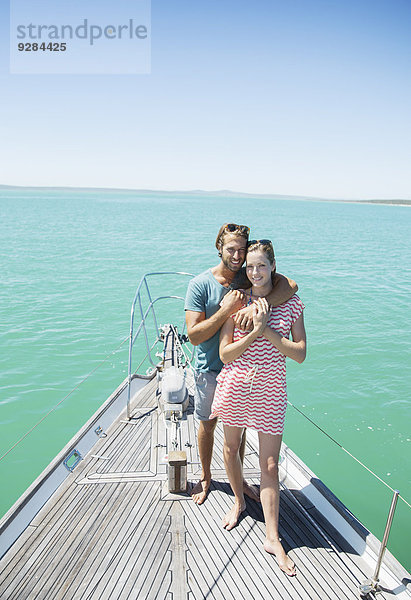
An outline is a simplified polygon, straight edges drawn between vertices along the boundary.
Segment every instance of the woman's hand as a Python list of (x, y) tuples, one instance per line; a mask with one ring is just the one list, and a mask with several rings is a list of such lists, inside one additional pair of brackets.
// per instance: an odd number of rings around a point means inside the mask
[(293, 324), (291, 328), (292, 341), (268, 326), (265, 327), (263, 334), (265, 338), (283, 354), (301, 364), (306, 359), (306, 334), (304, 324), (303, 316), (302, 312)]
[(253, 322), (254, 327), (253, 331), (259, 335), (262, 334), (266, 326), (268, 319), (270, 310), (270, 306), (265, 298), (258, 298), (253, 305), (254, 309)]
[(233, 317), (234, 323), (237, 328), (243, 331), (251, 331), (253, 327), (253, 317), (255, 311), (253, 305), (249, 305), (237, 311)]

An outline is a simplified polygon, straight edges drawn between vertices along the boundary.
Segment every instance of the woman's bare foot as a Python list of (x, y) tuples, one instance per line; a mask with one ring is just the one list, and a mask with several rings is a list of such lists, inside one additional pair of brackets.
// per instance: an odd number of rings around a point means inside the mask
[(246, 506), (245, 502), (242, 503), (236, 502), (224, 517), (222, 521), (222, 525), (226, 530), (230, 530), (236, 526), (240, 517), (241, 513), (245, 510)]
[(199, 505), (203, 503), (207, 496), (211, 482), (211, 480), (207, 479), (202, 479), (192, 488), (191, 493), (192, 498), (195, 503)]
[(272, 541), (266, 540), (264, 544), (264, 548), (266, 552), (270, 553), (275, 555), (280, 569), (285, 572), (289, 576), (295, 576), (296, 574), (295, 564), (292, 560), (285, 552), (280, 541)]
[(246, 495), (251, 499), (257, 502), (261, 502), (259, 488), (256, 486), (252, 484), (247, 483), (247, 481), (243, 479), (243, 491), (244, 495)]

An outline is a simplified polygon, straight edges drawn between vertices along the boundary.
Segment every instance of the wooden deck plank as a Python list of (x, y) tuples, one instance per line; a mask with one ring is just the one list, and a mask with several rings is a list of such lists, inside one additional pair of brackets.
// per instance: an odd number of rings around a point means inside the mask
[[(195, 504), (187, 501), (183, 507), (186, 515), (187, 538), (188, 554), (188, 562), (192, 570), (194, 570), (194, 562), (203, 563), (202, 572), (204, 581), (202, 587), (203, 593), (212, 591), (213, 595), (218, 597), (221, 595), (228, 600), (236, 600), (235, 590), (239, 583), (235, 581), (233, 569), (226, 557), (221, 552), (222, 549), (212, 530), (210, 531), (201, 517), (201, 508), (194, 505)], [(208, 557), (204, 561), (204, 556)]]
[[(335, 573), (339, 575), (341, 587), (349, 582), (355, 598), (356, 597), (359, 584), (363, 582), (365, 578), (371, 576), (371, 569), (366, 577), (365, 571), (369, 570), (360, 557), (356, 555), (354, 551), (330, 524), (322, 519), (320, 523), (315, 526), (311, 523), (310, 515), (310, 511), (305, 510), (297, 501), (293, 494), (288, 490), (284, 490), (284, 496), (285, 502), (291, 502), (292, 506), (289, 511), (290, 519), (294, 520), (297, 515), (307, 528), (303, 535), (305, 539), (308, 534), (316, 539), (325, 538), (332, 549), (332, 553), (326, 552), (323, 555), (327, 561), (331, 556), (333, 560), (329, 570), (335, 569)], [(390, 598), (380, 591), (379, 596), (381, 599)], [(321, 555), (321, 546), (318, 551)]]
[[(336, 591), (330, 591), (328, 583), (329, 578), (327, 571), (321, 563), (313, 559), (313, 555), (318, 555), (322, 542), (313, 545), (308, 538), (303, 540), (298, 537), (298, 533), (299, 523), (296, 515), (294, 521), (289, 522), (285, 517), (284, 497), (280, 496), (280, 515), (279, 532), (285, 549), (293, 559), (295, 561), (298, 575), (298, 579), (302, 581), (307, 592), (311, 596), (315, 597), (315, 593), (321, 594), (320, 598), (345, 598), (344, 593), (336, 596)], [(258, 506), (253, 515), (256, 520), (258, 529), (264, 534), (265, 527), (262, 509)]]
[[(111, 598), (123, 598), (128, 596), (128, 591), (123, 592), (128, 580), (132, 582), (136, 597), (146, 597), (141, 593), (142, 588), (148, 581), (156, 578), (158, 570), (156, 563), (156, 557), (166, 537), (166, 547), (170, 545), (168, 506), (160, 506), (154, 501), (155, 511), (148, 511), (145, 519), (140, 521), (134, 529), (115, 557), (101, 582), (95, 589), (96, 597), (103, 589)], [(158, 493), (158, 484), (156, 486)]]
[[(273, 557), (267, 555), (262, 548), (265, 537), (265, 531), (259, 531), (256, 522), (248, 514), (248, 507), (237, 527), (229, 532), (222, 530), (224, 536), (223, 543), (228, 548), (232, 558), (237, 561), (237, 567), (240, 571), (245, 563), (253, 582), (258, 585), (256, 594), (263, 593), (263, 598), (267, 597), (266, 594), (279, 595), (283, 598), (302, 598), (306, 600), (310, 600), (310, 596), (306, 595), (303, 589), (299, 589), (301, 582), (297, 581), (290, 582), (289, 578), (279, 570)], [(214, 526), (221, 530), (221, 518), (231, 507), (233, 500), (233, 496), (227, 493), (229, 487), (227, 483), (219, 481), (214, 483), (214, 490), (213, 495), (216, 499), (210, 512), (213, 516)], [(247, 507), (251, 504), (257, 504), (247, 499)]]
[[(283, 528), (292, 532), (294, 527), (298, 527), (298, 523), (295, 522), (295, 518), (293, 521), (287, 523), (284, 519), (284, 496), (281, 503), (280, 528), (280, 533)], [(264, 531), (263, 517), (261, 508), (257, 504), (248, 502), (247, 505), (248, 507), (254, 505), (259, 508), (252, 510), (252, 515), (257, 521), (263, 533)], [(310, 540), (305, 540), (306, 544), (314, 546), (314, 552), (320, 556), (321, 548), (322, 544), (310, 544)], [(329, 563), (329, 570), (332, 575), (338, 563)], [(295, 543), (295, 540), (290, 540), (289, 548), (293, 548), (293, 546), (304, 545), (300, 543)], [(325, 578), (328, 578), (327, 570), (323, 570)], [(330, 562), (325, 552), (324, 556)], [(320, 563), (319, 570), (323, 569)], [(288, 544), (286, 542), (285, 545), (287, 548)], [(293, 553), (293, 550), (290, 551)], [(283, 541), (287, 542), (287, 540)]]
[(120, 470), (120, 463), (125, 470), (131, 471), (136, 469), (136, 462), (139, 466), (139, 470), (149, 470), (150, 466), (150, 450), (147, 443), (147, 434), (151, 432), (151, 414), (144, 414), (136, 424), (120, 423), (117, 431), (113, 433), (111, 443), (101, 449), (103, 455), (108, 457), (110, 460), (98, 462), (99, 472), (115, 471)]
[(31, 593), (35, 594), (36, 590), (40, 588), (47, 592), (46, 598), (62, 597), (67, 577), (78, 572), (94, 547), (99, 534), (101, 520), (106, 518), (112, 506), (120, 506), (122, 500), (121, 485), (115, 484), (107, 487), (103, 494), (101, 489), (96, 501), (99, 509), (97, 514), (95, 505), (90, 505), (87, 510), (81, 516), (73, 514), (68, 516), (64, 528), (57, 526), (54, 531), (54, 538), (50, 541), (48, 534), (42, 541), (41, 547), (43, 548), (42, 557), (36, 562), (39, 566), (38, 573), (40, 577), (37, 585), (32, 588)]
[[(117, 512), (113, 512), (110, 521), (106, 521), (101, 531), (93, 539), (91, 545), (91, 550), (84, 558), (79, 565), (79, 568), (70, 572), (70, 577), (66, 578), (65, 582), (68, 591), (64, 597), (72, 598), (82, 597), (83, 590), (88, 587), (93, 576), (100, 578), (117, 552), (121, 552), (121, 545), (125, 537), (128, 533), (133, 516), (138, 517), (139, 509), (135, 505), (134, 499), (136, 494), (141, 492), (144, 498), (147, 502), (151, 501), (150, 494), (150, 487), (144, 484), (137, 484), (133, 486), (126, 484), (121, 484), (124, 488), (125, 495), (122, 503)], [(130, 507), (133, 507), (134, 514), (130, 512)]]
[(298, 571), (299, 577), (303, 576), (306, 582), (306, 586), (311, 588), (313, 594), (316, 592), (323, 599), (329, 598), (330, 600), (336, 597), (342, 599), (353, 598), (345, 584), (341, 589), (332, 583), (332, 570), (328, 571), (324, 563), (319, 556), (320, 547), (313, 549), (299, 538), (295, 526), (292, 530), (287, 527), (285, 519), (282, 520), (282, 537), (284, 545), (293, 548), (293, 555)]
[[(324, 590), (323, 597), (332, 597), (338, 592), (341, 597), (345, 597), (345, 592), (349, 592), (345, 583), (337, 590), (336, 570), (337, 564), (333, 561), (329, 551), (334, 552), (325, 538), (315, 537), (314, 531), (304, 520), (297, 510), (291, 513), (291, 507), (287, 507), (286, 498), (282, 492), (280, 506), (282, 536), (288, 547), (294, 548), (296, 556), (300, 555), (301, 568), (310, 570), (310, 578), (314, 581), (316, 581), (319, 588)], [(334, 577), (334, 584), (330, 589), (330, 584)], [(348, 597), (352, 597), (349, 593)]]
[[(129, 494), (125, 498), (124, 504), (128, 511), (120, 513), (117, 519), (113, 518), (112, 528), (107, 527), (104, 537), (97, 540), (95, 551), (84, 565), (84, 572), (90, 575), (81, 580), (73, 591), (73, 598), (87, 597), (88, 593), (100, 585), (100, 590), (104, 589), (104, 581), (109, 578), (117, 563), (121, 558), (127, 544), (137, 528), (142, 541), (149, 539), (149, 534), (146, 530), (147, 524), (153, 519), (155, 499), (158, 495), (158, 485), (154, 482), (150, 486), (145, 483), (137, 484), (123, 484), (128, 487)], [(145, 509), (141, 515), (141, 506), (145, 506)]]
[(26, 529), (20, 536), (13, 546), (12, 546), (7, 554), (3, 558), (0, 565), (0, 581), (4, 581), (8, 578), (10, 582), (11, 578), (9, 576), (12, 571), (14, 567), (15, 561), (18, 560), (18, 556), (27, 546), (29, 542), (29, 538), (36, 533), (36, 526), (29, 525)]
[[(232, 563), (239, 572), (238, 579), (240, 580), (245, 577), (244, 586), (248, 586), (253, 592), (253, 596), (260, 597), (261, 590), (254, 591), (255, 582), (260, 580), (261, 564), (258, 556), (262, 554), (261, 547), (262, 541), (257, 551), (248, 552), (252, 543), (251, 539), (253, 534), (253, 524), (247, 523), (243, 519), (240, 526), (229, 532), (223, 529), (221, 525), (221, 518), (231, 505), (232, 501), (232, 495), (227, 498), (226, 489), (227, 486), (219, 488), (220, 482), (213, 484), (213, 490), (210, 495), (210, 505), (203, 508), (205, 513), (201, 515), (201, 520), (204, 521), (205, 535), (207, 538), (207, 532), (213, 532), (212, 542), (207, 542), (220, 546), (219, 552), (225, 557), (227, 562)], [(272, 574), (270, 571), (270, 578), (267, 578), (267, 584), (272, 586)], [(244, 565), (248, 566), (244, 571)]]
[[(291, 499), (285, 494), (283, 494), (283, 511), (284, 520), (288, 525), (287, 529), (293, 528), (298, 544), (304, 544), (310, 552), (310, 561), (314, 568), (319, 571), (334, 589), (338, 587), (342, 594), (346, 594), (347, 598), (354, 600), (358, 597), (357, 592), (359, 581), (354, 575), (341, 561), (340, 556), (341, 552), (323, 535), (316, 529), (299, 508), (296, 504), (291, 505)], [(314, 547), (316, 552), (311, 551)]]
[(171, 550), (172, 572), (172, 592), (175, 598), (186, 598), (188, 590), (187, 583), (187, 578), (186, 557), (187, 553), (186, 532), (187, 531), (183, 508), (180, 502), (173, 502), (170, 508), (171, 524)]
[[(67, 597), (72, 598), (77, 598), (88, 597), (89, 593), (100, 584), (99, 594), (104, 592), (104, 587), (101, 586), (101, 581), (110, 574), (111, 570), (112, 564), (122, 556), (122, 546), (127, 536), (130, 536), (130, 520), (132, 523), (133, 516), (138, 517), (138, 509), (132, 501), (130, 505), (134, 508), (131, 514), (122, 512), (119, 518), (113, 524), (112, 530), (108, 526), (104, 533), (105, 535), (95, 540), (95, 550), (93, 554), (89, 556), (82, 566), (81, 577), (73, 582), (73, 588)], [(143, 499), (152, 502), (147, 493), (151, 491), (149, 486), (144, 484), (139, 488), (146, 492)], [(132, 489), (133, 486), (127, 486)]]
[[(25, 578), (30, 579), (34, 578), (38, 573), (42, 571), (44, 567), (42, 559), (48, 547), (52, 547), (52, 542), (55, 531), (54, 524), (49, 522), (45, 527), (37, 525), (35, 534), (31, 536), (30, 543), (22, 552), (15, 556), (12, 566), (13, 571), (10, 575), (13, 579), (13, 586), (18, 594), (20, 584), (24, 585)], [(69, 490), (66, 490), (66, 495), (68, 505), (71, 501)], [(62, 498), (65, 499), (63, 494)]]
[[(63, 521), (68, 523), (69, 521), (68, 517), (72, 512), (77, 510), (76, 499), (71, 498), (71, 502), (66, 508), (64, 512), (61, 511), (61, 505), (59, 511), (55, 513), (56, 518)], [(119, 427), (121, 428), (117, 428), (117, 432), (113, 432), (112, 439), (107, 440), (109, 443), (109, 445), (115, 442), (124, 431), (124, 427)], [(77, 505), (84, 507), (89, 503), (85, 502), (85, 498), (83, 497), (81, 502)], [(61, 530), (60, 535), (60, 539), (65, 539), (65, 532)], [(100, 498), (98, 502), (100, 505), (100, 508), (103, 500), (100, 494)], [(134, 429), (136, 434), (138, 434), (134, 426), (130, 426), (131, 429)], [(97, 490), (91, 490), (91, 494), (94, 495)], [(27, 564), (26, 562), (24, 569), (27, 570)], [(48, 542), (46, 539), (45, 545), (48, 546)], [(51, 527), (53, 523), (49, 523)], [(74, 504), (74, 507), (70, 506)], [(24, 572), (23, 570), (22, 574), (23, 576)], [(68, 497), (70, 498), (70, 493)], [(81, 528), (81, 522), (80, 525)]]
[[(188, 538), (188, 542), (190, 549), (189, 555), (187, 560), (193, 572), (197, 563), (201, 566), (202, 556), (207, 555), (215, 568), (214, 572), (209, 570), (209, 577), (204, 583), (202, 589), (203, 593), (211, 593), (221, 595), (225, 598), (232, 598), (236, 599), (238, 596), (238, 589), (241, 589), (243, 594), (249, 598), (264, 598), (259, 594), (256, 596), (253, 592), (248, 569), (249, 565), (239, 575), (236, 563), (233, 559), (233, 555), (227, 545), (222, 545), (219, 536), (215, 536), (207, 527), (202, 528), (197, 525), (194, 532), (190, 532)], [(227, 584), (229, 587), (229, 593), (224, 589)], [(200, 535), (203, 541), (199, 543)]]
[[(133, 539), (131, 544), (127, 548), (127, 553), (118, 564), (115, 571), (113, 572), (112, 581), (116, 581), (116, 585), (111, 588), (112, 597), (123, 597), (122, 592), (127, 580), (132, 581), (133, 587), (136, 597), (145, 598), (147, 593), (152, 586), (154, 586), (158, 576), (159, 564), (164, 560), (168, 563), (171, 558), (168, 551), (170, 547), (170, 518), (168, 513), (170, 505), (165, 505), (158, 509), (156, 515), (158, 515), (156, 519), (151, 519), (147, 526), (149, 537), (146, 545), (139, 539)], [(123, 570), (119, 575), (119, 569)]]
[(150, 441), (153, 422), (153, 413), (144, 413), (139, 423), (135, 425), (122, 424), (123, 428), (118, 434), (117, 447), (114, 455), (112, 464), (108, 463), (104, 465), (105, 469), (98, 472), (104, 473), (108, 472), (147, 471), (151, 471)]
[[(151, 590), (147, 600), (179, 600), (171, 591), (171, 587), (173, 580), (172, 576), (172, 572), (169, 568), (165, 573), (161, 580), (162, 573), (159, 573), (159, 588), (156, 590)], [(132, 590), (128, 596), (127, 600), (135, 600), (136, 597)]]
[(132, 403), (132, 409), (131, 413), (133, 417), (133, 412), (141, 407), (153, 407), (157, 406), (157, 401), (155, 392), (157, 388), (157, 382), (155, 376), (138, 394)]
[[(357, 587), (369, 567), (338, 539), (338, 532), (324, 531), (324, 522), (317, 527), (309, 517), (310, 512), (298, 504), (291, 492), (282, 490), (280, 504), (280, 531), (285, 547), (297, 564), (297, 578), (289, 578), (279, 570), (274, 557), (264, 552), (265, 527), (261, 506), (247, 499), (247, 509), (237, 527), (229, 532), (222, 528), (221, 519), (233, 502), (222, 459), (223, 432), (221, 426), (217, 427), (212, 468), (214, 477), (207, 501), (199, 507), (189, 499), (161, 499), (162, 477), (167, 469), (162, 457), (171, 447), (161, 414), (149, 411), (156, 403), (154, 380), (138, 396), (132, 410), (133, 424), (115, 422), (60, 488), (55, 497), (46, 504), (1, 563), (0, 594), (2, 600), (110, 600), (161, 599), (213, 599), (236, 600), (241, 595), (252, 600), (263, 600), (276, 597), (286, 600), (353, 600), (358, 598)], [(187, 451), (189, 477), (196, 481), (200, 470), (196, 439), (198, 427), (190, 409), (179, 433), (183, 450)], [(126, 483), (75, 483), (92, 473), (110, 474), (119, 472), (154, 473), (151, 480)], [(258, 456), (252, 443), (247, 442), (244, 471), (252, 483), (258, 483)], [(94, 458), (90, 455), (107, 456), (109, 460)], [(152, 448), (160, 443), (168, 447)], [(387, 593), (379, 597), (389, 599)]]
[[(45, 505), (32, 522), (34, 525), (43, 524), (49, 524), (53, 518), (57, 513), (57, 518), (61, 518), (61, 506), (59, 501), (62, 496), (67, 496), (67, 491), (72, 482), (69, 480), (62, 485), (56, 496)], [(97, 447), (93, 449), (93, 454), (99, 454), (104, 455), (106, 454), (115, 456), (119, 452), (116, 444), (119, 436), (125, 428), (117, 421), (109, 431), (107, 437), (100, 439), (97, 443)], [(96, 466), (102, 464), (99, 460), (89, 457), (88, 461), (82, 461), (76, 469), (76, 474), (69, 477), (77, 479), (82, 472), (96, 471)], [(76, 494), (75, 490), (70, 490), (69, 495)], [(142, 469), (143, 465), (138, 463), (137, 468)], [(78, 494), (82, 493), (79, 489)], [(138, 435), (136, 430), (135, 435)]]
[[(130, 575), (133, 579), (133, 589), (135, 594), (139, 597), (144, 598), (155, 597), (156, 593), (166, 572), (171, 569), (172, 557), (170, 546), (171, 542), (169, 513), (158, 531), (155, 537), (155, 541), (150, 548), (146, 560), (141, 567), (136, 563)], [(148, 573), (146, 570), (146, 565), (150, 566)], [(115, 590), (113, 596), (116, 597)]]

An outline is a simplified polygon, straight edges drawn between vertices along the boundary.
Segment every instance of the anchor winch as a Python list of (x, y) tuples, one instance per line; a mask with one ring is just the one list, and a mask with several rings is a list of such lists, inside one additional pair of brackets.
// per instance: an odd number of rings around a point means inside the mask
[(184, 413), (187, 409), (189, 404), (189, 396), (186, 383), (186, 372), (180, 365), (179, 340), (176, 328), (171, 325), (167, 325), (162, 328), (164, 347), (162, 370), (158, 372), (159, 403), (162, 411), (168, 433), (171, 446), (168, 453), (168, 492), (173, 493), (184, 493), (187, 489), (187, 454), (181, 447), (179, 431), (181, 427)]

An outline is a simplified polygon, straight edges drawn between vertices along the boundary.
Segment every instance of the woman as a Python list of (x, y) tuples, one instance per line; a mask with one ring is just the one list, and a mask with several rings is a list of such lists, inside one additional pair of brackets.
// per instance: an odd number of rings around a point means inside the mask
[[(246, 506), (243, 493), (243, 477), (239, 449), (244, 428), (249, 427), (258, 431), (259, 441), (259, 455), (261, 474), (260, 494), (266, 525), (266, 537), (264, 548), (267, 552), (275, 555), (280, 568), (288, 575), (295, 575), (295, 565), (284, 551), (278, 534), (279, 496), (278, 463), (287, 401), (285, 360), (287, 356), (300, 363), (304, 361), (306, 354), (306, 339), (303, 317), (304, 305), (296, 295), (280, 306), (271, 309), (265, 298), (272, 289), (271, 275), (275, 268), (274, 250), (270, 240), (253, 240), (248, 243), (246, 271), (252, 285), (249, 300), (255, 308), (253, 320), (253, 330), (249, 333), (241, 331), (235, 327), (233, 319), (229, 318), (223, 326), (220, 335), (220, 356), (224, 366), (217, 379), (218, 383), (213, 403), (211, 419), (219, 415), (224, 425), (224, 460), (227, 473), (235, 498), (234, 504), (223, 520), (223, 526), (228, 530), (233, 529)], [(291, 331), (292, 341), (287, 338)]]

